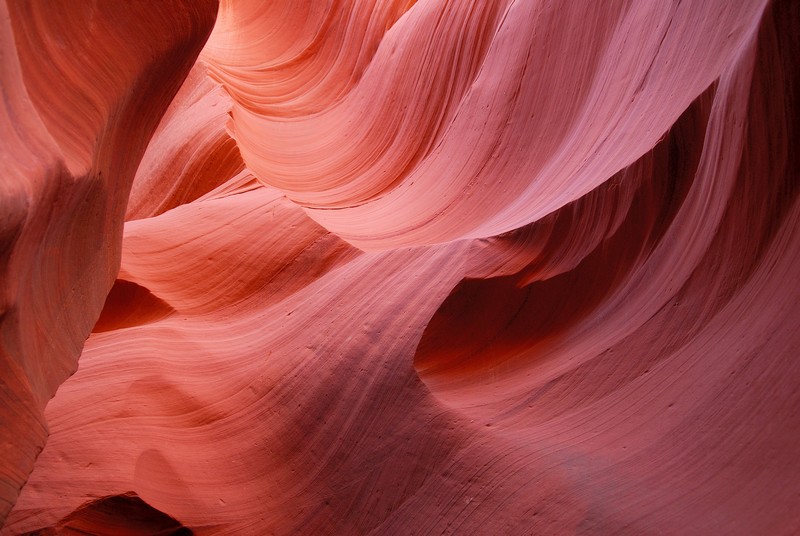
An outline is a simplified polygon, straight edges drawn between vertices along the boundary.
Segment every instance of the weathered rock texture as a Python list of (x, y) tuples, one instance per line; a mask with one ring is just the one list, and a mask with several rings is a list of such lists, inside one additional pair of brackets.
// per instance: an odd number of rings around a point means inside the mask
[(397, 0), (165, 2), (4, 1), (2, 6), (2, 158), (7, 171), (0, 180), (0, 388), (0, 534), (673, 534), (795, 534), (800, 532), (800, 184), (799, 176), (800, 4), (788, 1), (598, 2)]
[(3, 99), (0, 120), (2, 174), (0, 181), (0, 428), (0, 521), (6, 517), (46, 440), (47, 426), (42, 412), (60, 384), (75, 371), (83, 343), (93, 326), (118, 272), (125, 207), (134, 174), (156, 126), (201, 49), (214, 24), (216, 7), (212, 2), (188, 0), (154, 6), (118, 0), (97, 3), (41, 0), (0, 1), (1, 66)]

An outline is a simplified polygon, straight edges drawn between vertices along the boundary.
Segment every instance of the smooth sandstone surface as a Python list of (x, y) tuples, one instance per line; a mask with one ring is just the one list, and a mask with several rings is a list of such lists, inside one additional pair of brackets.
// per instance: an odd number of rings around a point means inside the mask
[(0, 218), (0, 534), (374, 534), (795, 534), (800, 532), (800, 153), (800, 5), (793, 1), (601, 2), (399, 0), (163, 2), (40, 2), (0, 1), (2, 88)]
[[(0, 376), (0, 521), (6, 517), (45, 442), (48, 428), (42, 411), (60, 384), (76, 370), (79, 355), (118, 272), (124, 214), (132, 179), (154, 130), (213, 27), (216, 6), (208, 2), (177, 2), (157, 8), (115, 0), (96, 5), (72, 2), (12, 1), (1, 3), (0, 19), (3, 108), (1, 118), (3, 175), (0, 181)], [(163, 37), (143, 43), (139, 36), (145, 32)]]

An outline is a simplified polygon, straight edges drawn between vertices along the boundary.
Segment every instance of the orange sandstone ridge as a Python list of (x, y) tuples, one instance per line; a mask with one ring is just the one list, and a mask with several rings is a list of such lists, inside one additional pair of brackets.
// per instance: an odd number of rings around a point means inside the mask
[(162, 2), (7, 0), (0, 2), (2, 91), (0, 213), (0, 535), (41, 534), (151, 535), (156, 534), (399, 534), (800, 534), (800, 150), (800, 4), (789, 0), (662, 2), (375, 0), (336, 1), (172, 0)]

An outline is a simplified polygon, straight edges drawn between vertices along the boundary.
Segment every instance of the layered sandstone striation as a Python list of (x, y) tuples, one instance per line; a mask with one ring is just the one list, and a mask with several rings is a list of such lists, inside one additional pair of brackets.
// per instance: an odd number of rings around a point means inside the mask
[[(1, 119), (2, 143), (0, 154), (4, 167), (0, 187), (0, 397), (0, 520), (8, 514), (48, 435), (43, 409), (60, 384), (75, 371), (83, 344), (99, 314), (119, 269), (123, 220), (133, 176), (156, 126), (192, 65), (213, 26), (216, 7), (212, 2), (181, 1), (155, 8), (121, 1), (90, 3), (32, 1), (8, 1), (0, 5), (0, 21), (3, 104)], [(160, 35), (160, 39), (143, 41), (141, 35)]]
[(392, 0), (167, 2), (2, 2), (2, 155), (7, 174), (0, 181), (0, 396), (0, 534), (792, 534), (800, 532), (798, 443), (800, 439), (800, 163), (797, 143), (800, 120), (800, 6), (791, 1), (601, 2)]

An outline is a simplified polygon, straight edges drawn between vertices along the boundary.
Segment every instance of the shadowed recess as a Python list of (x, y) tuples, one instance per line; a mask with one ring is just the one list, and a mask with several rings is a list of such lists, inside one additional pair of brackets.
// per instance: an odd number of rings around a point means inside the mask
[(88, 503), (66, 517), (56, 526), (26, 533), (26, 536), (84, 535), (101, 536), (190, 536), (194, 533), (172, 517), (152, 507), (132, 492), (101, 499)]
[(133, 282), (122, 279), (117, 279), (107, 297), (104, 307), (96, 324), (93, 329), (95, 333), (108, 331), (145, 324), (161, 319), (174, 312), (173, 308), (163, 300), (153, 294), (146, 288)]
[[(489, 241), (487, 249), (476, 251), (472, 277), (466, 278), (455, 287), (427, 325), (414, 358), (414, 365), (423, 380), (437, 393), (443, 387), (464, 389), (468, 400), (470, 385), (491, 383), (510, 371), (533, 366), (573, 328), (589, 315), (625, 281), (649, 255), (672, 223), (690, 188), (697, 172), (715, 89), (713, 85), (686, 110), (663, 140), (650, 152), (591, 193), (538, 222)], [(509, 259), (504, 270), (481, 275), (481, 267), (498, 260), (501, 254)]]

